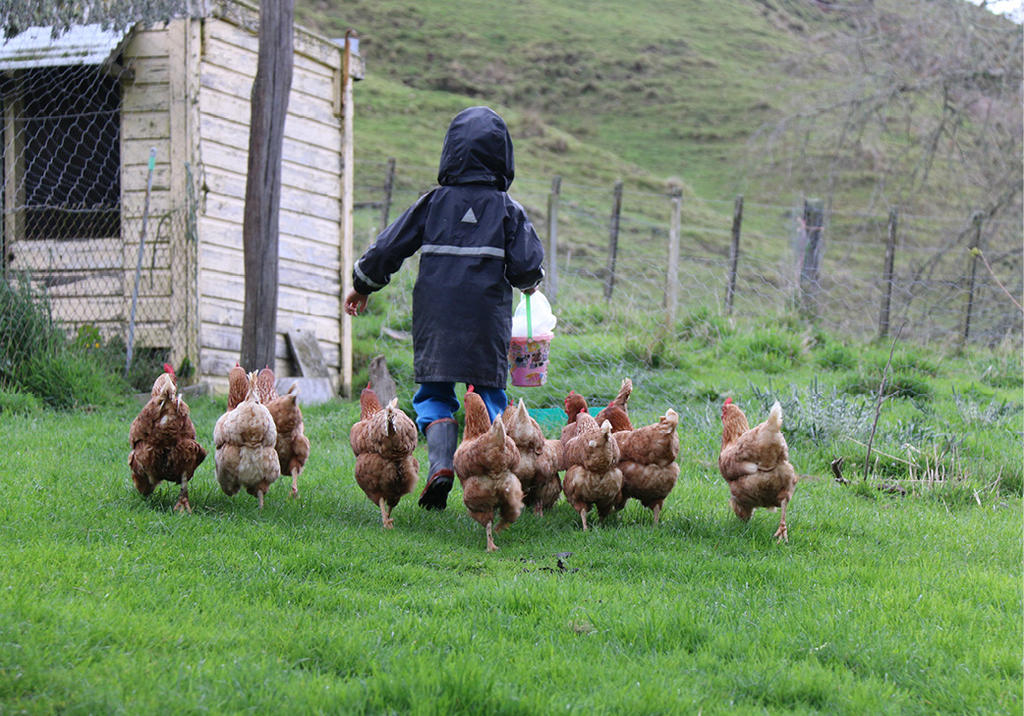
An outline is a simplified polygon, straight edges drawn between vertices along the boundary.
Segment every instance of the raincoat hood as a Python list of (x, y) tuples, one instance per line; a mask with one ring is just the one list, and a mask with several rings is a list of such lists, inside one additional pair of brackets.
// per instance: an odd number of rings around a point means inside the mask
[(483, 106), (466, 108), (454, 117), (447, 131), (442, 150), (438, 175), (438, 183), (443, 186), (470, 184), (490, 185), (506, 192), (514, 178), (514, 158), (512, 141), (504, 120), (490, 108)]

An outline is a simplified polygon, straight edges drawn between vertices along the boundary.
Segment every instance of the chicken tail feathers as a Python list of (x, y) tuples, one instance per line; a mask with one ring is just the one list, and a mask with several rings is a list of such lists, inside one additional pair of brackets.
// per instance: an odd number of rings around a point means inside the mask
[(779, 431), (781, 430), (782, 422), (782, 410), (780, 402), (776, 400), (771, 409), (766, 423), (772, 430)]

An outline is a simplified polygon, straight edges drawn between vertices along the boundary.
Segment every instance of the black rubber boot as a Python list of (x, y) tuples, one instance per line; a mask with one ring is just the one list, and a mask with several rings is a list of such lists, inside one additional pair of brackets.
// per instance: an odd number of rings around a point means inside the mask
[(425, 509), (445, 510), (448, 494), (454, 483), (453, 456), (457, 446), (458, 434), (458, 426), (454, 418), (442, 418), (427, 425), (424, 431), (427, 441), (429, 463), (428, 480), (419, 498), (419, 505)]

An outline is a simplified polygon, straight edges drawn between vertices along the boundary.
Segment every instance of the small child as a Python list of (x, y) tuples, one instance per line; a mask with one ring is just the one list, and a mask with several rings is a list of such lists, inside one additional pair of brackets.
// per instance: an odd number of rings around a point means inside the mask
[(489, 107), (477, 106), (462, 110), (452, 121), (444, 138), (437, 187), (424, 195), (381, 233), (353, 267), (353, 290), (345, 297), (345, 311), (354, 317), (366, 308), (369, 293), (382, 289), (407, 257), (420, 250), (419, 272), (413, 291), (413, 336), (415, 379), (419, 386), (413, 400), (418, 426), (426, 436), (429, 461), (428, 479), (418, 502), (425, 509), (444, 509), (454, 478), (452, 459), (459, 438), (454, 414), (460, 408), (454, 386), (456, 382), (471, 384), (487, 405), (491, 421), (505, 409), (513, 286), (531, 294), (543, 278), (543, 247), (522, 206), (505, 193), (514, 179), (513, 145), (505, 121)]

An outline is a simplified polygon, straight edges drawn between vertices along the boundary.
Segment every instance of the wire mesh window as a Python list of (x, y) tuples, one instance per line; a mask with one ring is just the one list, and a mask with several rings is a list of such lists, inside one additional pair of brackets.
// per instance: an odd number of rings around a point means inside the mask
[(120, 235), (120, 83), (95, 67), (44, 67), (25, 71), (5, 79), (3, 86), (5, 168), (16, 185), (5, 193), (5, 212), (23, 212), (20, 222), (26, 239), (83, 239), (116, 237)]

